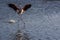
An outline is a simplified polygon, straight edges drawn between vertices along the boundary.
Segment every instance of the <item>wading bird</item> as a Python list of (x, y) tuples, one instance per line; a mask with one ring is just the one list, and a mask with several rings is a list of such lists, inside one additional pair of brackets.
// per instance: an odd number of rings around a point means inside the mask
[(16, 6), (16, 4), (11, 4), (13, 3), (7, 5), (9, 6), (9, 7), (15, 10), (18, 14), (22, 14), (26, 11), (31, 7), (31, 4), (27, 4), (22, 8), (21, 9)]

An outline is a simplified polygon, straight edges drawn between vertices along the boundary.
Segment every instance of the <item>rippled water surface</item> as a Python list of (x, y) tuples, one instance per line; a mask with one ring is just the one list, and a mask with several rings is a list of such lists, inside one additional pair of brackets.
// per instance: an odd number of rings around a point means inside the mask
[[(29, 33), (32, 38), (31, 38), (31, 40), (60, 40), (60, 1), (42, 1), (42, 0), (0, 0), (0, 40), (13, 40), (15, 36), (16, 31), (18, 30), (18, 26), (19, 26), (20, 30), (23, 30), (23, 32), (26, 32)], [(17, 6), (23, 7), (25, 4), (30, 3), (32, 4), (32, 7), (26, 11), (21, 17), (23, 18), (23, 21), (21, 19), (18, 14), (12, 8), (8, 7), (8, 3), (14, 3), (17, 4)], [(9, 20), (12, 19), (16, 21), (16, 23), (13, 23), (13, 24), (8, 23)], [(23, 29), (24, 27), (24, 24), (23, 21), (25, 22), (25, 29)], [(19, 19), (20, 21), (18, 22)], [(19, 24), (19, 25), (18, 25)]]

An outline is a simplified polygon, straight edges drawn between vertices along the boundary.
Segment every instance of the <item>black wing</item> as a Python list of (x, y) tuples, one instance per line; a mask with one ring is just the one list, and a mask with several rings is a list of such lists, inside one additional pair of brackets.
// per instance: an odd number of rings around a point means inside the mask
[(9, 7), (14, 9), (16, 11), (20, 9), (14, 4), (8, 4)]
[(25, 11), (29, 9), (31, 6), (31, 4), (27, 4), (21, 9), (20, 9), (14, 4), (8, 4), (9, 7), (12, 8), (17, 12), (18, 12), (18, 14), (22, 13), (21, 14)]
[(26, 4), (22, 9), (25, 11), (29, 9), (31, 6), (31, 4)]

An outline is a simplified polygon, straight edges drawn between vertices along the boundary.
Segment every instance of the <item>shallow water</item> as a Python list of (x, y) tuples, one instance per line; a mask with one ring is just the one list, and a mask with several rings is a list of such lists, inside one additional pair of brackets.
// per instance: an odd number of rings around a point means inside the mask
[[(20, 28), (21, 31), (22, 29), (24, 33), (25, 32), (30, 33), (28, 34), (32, 37), (31, 40), (40, 40), (38, 39), (43, 40), (60, 40), (60, 1), (49, 1), (45, 2), (47, 1), (35, 0), (0, 0), (0, 40), (13, 40), (15, 35), (16, 31)], [(30, 3), (32, 4), (32, 7), (28, 10), (21, 16), (23, 19), (25, 23), (25, 29), (22, 28), (24, 28), (24, 24), (19, 16), (13, 9), (9, 8), (7, 4), (9, 3), (15, 3), (20, 6), (23, 7), (25, 4)], [(12, 24), (8, 23), (7, 21), (11, 20), (10, 19), (16, 20), (16, 23)], [(17, 21), (20, 20), (19, 22)], [(19, 26), (19, 28), (17, 27)], [(19, 24), (19, 25), (18, 25), (18, 24)]]

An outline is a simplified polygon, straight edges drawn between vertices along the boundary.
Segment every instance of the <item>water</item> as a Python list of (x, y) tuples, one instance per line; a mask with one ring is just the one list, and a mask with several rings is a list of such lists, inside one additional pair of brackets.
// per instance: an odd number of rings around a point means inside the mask
[[(0, 0), (0, 40), (13, 40), (16, 32), (18, 30), (18, 26), (20, 26), (20, 30), (24, 30), (22, 31), (25, 32), (29, 33), (32, 38), (30, 39), (32, 40), (36, 40), (40, 39), (41, 40), (60, 40), (60, 1), (48, 1), (46, 2), (45, 0), (45, 2), (41, 0)], [(19, 17), (19, 16), (13, 9), (9, 8), (7, 4), (9, 3), (14, 3), (18, 5), (19, 6), (23, 7), (25, 4), (30, 3), (32, 4), (32, 7), (23, 14), (22, 17), (25, 23), (25, 29), (23, 29), (24, 25), (24, 23), (22, 21)], [(16, 23), (12, 24), (8, 23), (7, 21), (11, 19), (16, 20)], [(18, 22), (19, 19), (21, 21)], [(19, 23), (20, 25), (17, 24)]]

